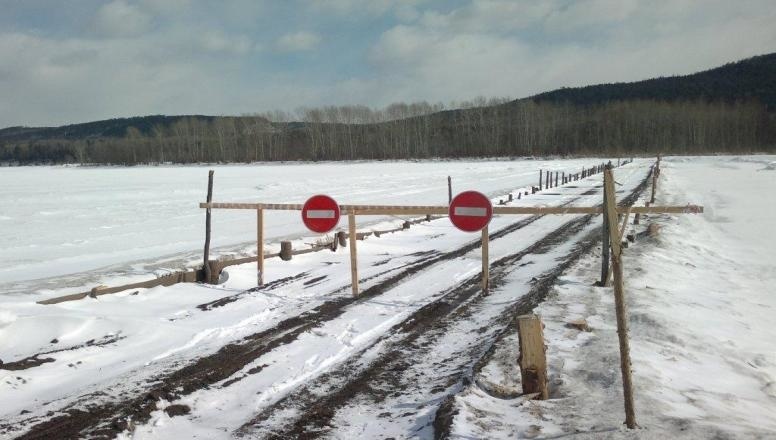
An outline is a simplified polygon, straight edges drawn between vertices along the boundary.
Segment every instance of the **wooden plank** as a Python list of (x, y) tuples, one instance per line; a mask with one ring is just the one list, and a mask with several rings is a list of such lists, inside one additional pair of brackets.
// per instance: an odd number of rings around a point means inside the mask
[[(449, 206), (432, 206), (420, 205), (416, 206), (370, 205), (340, 205), (342, 214), (347, 214), (353, 211), (360, 215), (447, 215)], [(538, 215), (557, 214), (600, 214), (604, 211), (601, 207), (516, 207), (498, 206), (493, 208), (493, 212), (498, 215), (521, 214), (534, 214)], [(249, 209), (254, 210), (258, 209), (273, 210), (301, 210), (302, 205), (298, 204), (237, 203), (215, 203), (200, 203), (200, 208), (225, 209)], [(688, 204), (684, 206), (665, 206), (633, 207), (630, 212), (642, 214), (658, 214), (662, 213), (671, 214), (704, 213), (702, 206)], [(627, 212), (628, 207), (617, 207), (617, 214)]]
[(538, 393), (537, 399), (541, 400), (545, 400), (549, 398), (549, 393), (547, 375), (547, 366), (541, 317), (533, 315), (523, 315), (518, 317), (518, 331), (520, 355), (519, 354), (518, 362), (521, 372), (521, 378), (523, 394)]
[(482, 292), (488, 292), (489, 286), (489, 239), (488, 226), (486, 225), (482, 230), (481, 234), (482, 258)]
[[(620, 241), (616, 230), (611, 229), (612, 268), (614, 277), (614, 286), (615, 304), (620, 354), (620, 366), (622, 376), (626, 425), (630, 429), (634, 429), (636, 425), (631, 366), (630, 349), (629, 345), (627, 309), (624, 294)], [(605, 169), (604, 174), (604, 183), (607, 193), (606, 214), (611, 224), (617, 225), (617, 214), (614, 187), (614, 181), (611, 169)]]
[(264, 285), (264, 232), (263, 209), (256, 209), (257, 217), (257, 282), (259, 286)]
[(355, 212), (351, 211), (348, 215), (349, 238), (350, 256), (351, 276), (352, 292), (353, 296), (357, 297), (359, 293), (358, 282), (357, 255), (357, 241)]

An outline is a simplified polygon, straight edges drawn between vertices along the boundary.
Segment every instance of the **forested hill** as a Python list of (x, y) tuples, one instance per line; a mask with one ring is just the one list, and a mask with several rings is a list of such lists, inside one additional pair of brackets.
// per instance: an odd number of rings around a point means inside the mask
[(190, 116), (150, 116), (107, 120), (57, 127), (13, 127), (0, 130), (0, 163), (23, 164), (58, 163), (100, 163), (126, 164), (172, 162), (237, 162), (293, 160), (401, 159), (405, 158), (590, 154), (699, 153), (776, 151), (776, 53), (752, 58), (695, 74), (627, 83), (607, 84), (576, 88), (565, 88), (514, 101), (479, 98), (447, 110), (442, 104), (416, 103), (397, 103), (376, 111), (363, 106), (303, 108), (292, 114), (277, 111), (240, 117)]
[(724, 101), (730, 103), (739, 100), (755, 99), (767, 106), (770, 112), (776, 111), (776, 53), (748, 59), (690, 75), (658, 78), (629, 83), (602, 84), (576, 88), (564, 88), (537, 95), (531, 98), (538, 102), (572, 103), (578, 105), (587, 105), (600, 104), (613, 101), (636, 100), (657, 100), (670, 102), (684, 100)]

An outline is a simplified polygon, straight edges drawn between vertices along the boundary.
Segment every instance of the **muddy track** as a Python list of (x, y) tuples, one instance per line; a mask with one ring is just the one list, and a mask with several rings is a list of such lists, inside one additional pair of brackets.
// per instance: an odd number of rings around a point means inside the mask
[[(507, 337), (517, 333), (517, 317), (533, 310), (538, 304), (542, 302), (559, 277), (583, 256), (590, 252), (594, 247), (600, 244), (601, 227), (598, 227), (581, 242), (567, 259), (540, 278), (531, 291), (525, 298), (525, 303), (518, 306), (513, 314), (508, 318), (508, 325), (501, 329), (485, 351), (477, 358), (468, 371), (461, 379), (461, 388), (466, 385), (475, 382), (475, 378), (492, 359), (499, 344)], [(441, 403), (436, 413), (433, 423), (435, 440), (450, 438), (450, 431), (456, 412), (454, 402), (455, 393), (451, 393)], [(651, 171), (630, 194), (620, 201), (619, 205), (632, 206), (647, 187), (651, 173)]]
[[(515, 316), (530, 312), (543, 300), (561, 274), (599, 243), (601, 227), (597, 227), (584, 235), (573, 248), (560, 259), (557, 265), (534, 279), (529, 292), (504, 309), (495, 319), (479, 322), (478, 313), (480, 303), (488, 296), (482, 294), (479, 274), (450, 289), (440, 298), (418, 310), (405, 320), (387, 332), (383, 338), (364, 349), (336, 368), (293, 392), (266, 409), (238, 430), (237, 434), (247, 437), (288, 438), (316, 438), (327, 434), (338, 409), (364, 401), (366, 406), (379, 406), (386, 398), (399, 396), (404, 392), (417, 392), (418, 386), (428, 391), (420, 399), (440, 407), (431, 423), (436, 437), (445, 437), (453, 418), (450, 410), (453, 396), (467, 384), (472, 382), (474, 374), (492, 354), (494, 345), (515, 328)], [(520, 261), (528, 255), (546, 253), (575, 235), (584, 231), (594, 217), (589, 215), (568, 222), (526, 249), (498, 260), (491, 265), (491, 283), (493, 290), (502, 285), (507, 275), (520, 269)], [(474, 331), (480, 335), (476, 344), (463, 347), (452, 356), (434, 364), (433, 371), (412, 371), (414, 365), (422, 364), (421, 359), (428, 356), (429, 348), (454, 326), (464, 320), (476, 321), (478, 326)], [(627, 205), (633, 203), (646, 186), (647, 178), (621, 203)], [(380, 354), (367, 364), (359, 360), (381, 343)], [(280, 433), (266, 426), (285, 426)], [(291, 420), (283, 419), (288, 413), (296, 415)], [(393, 417), (388, 411), (379, 417)], [(411, 411), (400, 416), (412, 416)]]
[[(353, 402), (355, 398), (368, 399), (374, 404), (411, 387), (410, 381), (417, 385), (417, 377), (406, 380), (406, 371), (416, 362), (416, 358), (425, 356), (436, 336), (444, 334), (449, 326), (463, 319), (472, 318), (480, 301), (488, 296), (482, 293), (480, 283), (481, 275), (477, 274), (445, 292), (442, 297), (418, 310), (405, 320), (385, 333), (385, 337), (358, 353), (332, 371), (287, 396), (268, 408), (240, 429), (238, 433), (247, 437), (290, 438), (314, 438), (326, 433), (337, 410)], [(494, 290), (501, 285), (505, 276), (514, 269), (514, 265), (527, 255), (543, 253), (562, 242), (585, 227), (591, 220), (593, 216), (585, 216), (565, 224), (526, 249), (498, 260), (491, 265), (491, 285)], [(487, 322), (476, 330), (486, 340), (472, 348), (478, 353), (457, 353), (456, 359), (446, 359), (446, 367), (452, 362), (460, 363), (461, 370), (469, 369), (474, 359), (479, 358), (493, 341), (488, 339), (488, 332), (492, 332), (498, 322)], [(299, 417), (292, 421), (282, 421), (280, 425), (286, 425), (286, 430), (279, 432), (265, 431), (263, 425), (277, 413), (293, 412), (299, 410)], [(445, 389), (458, 382), (461, 371), (441, 378), (423, 378), (424, 387)], [(385, 341), (386, 345), (379, 357), (366, 366), (359, 361), (372, 347)], [(516, 308), (527, 301), (522, 299), (509, 309)], [(548, 283), (543, 278), (538, 286), (544, 286)], [(523, 308), (533, 308), (533, 300)], [(531, 298), (542, 296), (530, 294)]]
[[(480, 246), (480, 241), (476, 240), (447, 253), (421, 254), (420, 258), (408, 264), (399, 272), (362, 291), (358, 298), (346, 296), (337, 297), (299, 315), (285, 319), (269, 329), (246, 337), (240, 341), (228, 344), (212, 354), (195, 360), (184, 367), (151, 380), (146, 391), (140, 394), (123, 400), (97, 404), (91, 403), (90, 396), (103, 395), (99, 392), (79, 397), (74, 403), (61, 410), (59, 415), (34, 425), (19, 439), (78, 438), (113, 438), (120, 432), (130, 427), (130, 423), (145, 423), (156, 409), (159, 399), (171, 401), (200, 389), (207, 388), (237, 373), (254, 360), (278, 347), (289, 343), (308, 330), (341, 315), (349, 305), (379, 296), (404, 280), (440, 262), (460, 257)], [(543, 216), (537, 215), (518, 221), (490, 234), (491, 240), (500, 238), (532, 223)], [(200, 306), (200, 310), (209, 310), (240, 299), (240, 293), (224, 304), (217, 300)], [(291, 279), (278, 280), (273, 286), (277, 287), (303, 278), (306, 274), (301, 274)], [(0, 432), (7, 432), (12, 426), (0, 424)], [(241, 377), (231, 379), (230, 384), (239, 381)], [(397, 270), (394, 268), (381, 273), (385, 274)], [(34, 423), (40, 416), (28, 420)], [(578, 197), (563, 204), (573, 203)], [(333, 293), (350, 288), (346, 286)], [(257, 291), (263, 288), (251, 289)]]

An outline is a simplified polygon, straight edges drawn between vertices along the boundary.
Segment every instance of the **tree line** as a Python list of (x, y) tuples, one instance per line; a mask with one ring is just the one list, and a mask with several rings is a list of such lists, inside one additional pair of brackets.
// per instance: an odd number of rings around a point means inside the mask
[(293, 113), (278, 111), (239, 117), (177, 117), (138, 128), (135, 124), (127, 126), (123, 137), (107, 136), (0, 138), (0, 162), (24, 164), (50, 163), (134, 164), (155, 163), (240, 162), (299, 160), (412, 159), (411, 158), (606, 154), (621, 155), (655, 153), (696, 154), (728, 152), (776, 151), (776, 115), (756, 100), (711, 102), (704, 100), (680, 101), (630, 100), (587, 105), (526, 99), (517, 101), (479, 98), (470, 102), (458, 103), (454, 109), (430, 103), (393, 104), (382, 109), (373, 109), (363, 106), (333, 106), (300, 109)]

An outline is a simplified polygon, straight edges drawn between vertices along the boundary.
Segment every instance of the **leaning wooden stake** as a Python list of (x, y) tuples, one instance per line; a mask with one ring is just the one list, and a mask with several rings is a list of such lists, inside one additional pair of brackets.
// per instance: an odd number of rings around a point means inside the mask
[(541, 318), (539, 316), (531, 314), (532, 315), (523, 315), (518, 317), (518, 331), (520, 355), (518, 361), (521, 372), (521, 381), (524, 394), (538, 393), (537, 399), (541, 400), (545, 400), (549, 398), (548, 382), (547, 377), (547, 366)]
[[(209, 262), (209, 257), (211, 234), (211, 210), (209, 207), (206, 211), (206, 223), (205, 240), (203, 262), (203, 266), (205, 277), (205, 283), (211, 283), (211, 270)], [(209, 170), (208, 177), (207, 203), (212, 203), (213, 181), (214, 170)]]
[(356, 245), (357, 241), (356, 228), (355, 212), (351, 211), (348, 214), (349, 239), (350, 255), (351, 274), (352, 288), (352, 294), (357, 297), (359, 293), (358, 282), (357, 257), (357, 252)]
[(447, 177), (448, 183), (448, 204), (450, 204), (452, 200), (452, 191), (451, 180), (451, 176), (449, 176)]
[[(636, 423), (632, 382), (630, 352), (628, 336), (628, 326), (627, 311), (624, 294), (621, 254), (622, 250), (620, 245), (618, 232), (615, 227), (610, 229), (611, 256), (614, 279), (614, 287), (616, 314), (620, 354), (620, 360), (623, 385), (624, 401), (626, 420), (626, 426), (631, 429), (637, 427)], [(609, 225), (617, 225), (617, 212), (613, 178), (611, 169), (604, 169), (604, 183), (606, 194), (605, 214), (609, 221)]]
[(488, 250), (489, 241), (488, 226), (486, 225), (482, 230), (481, 242), (482, 246), (482, 288), (483, 292), (487, 292), (489, 287), (489, 248)]
[(261, 286), (264, 284), (264, 238), (263, 215), (263, 209), (257, 209), (257, 281), (258, 285)]

